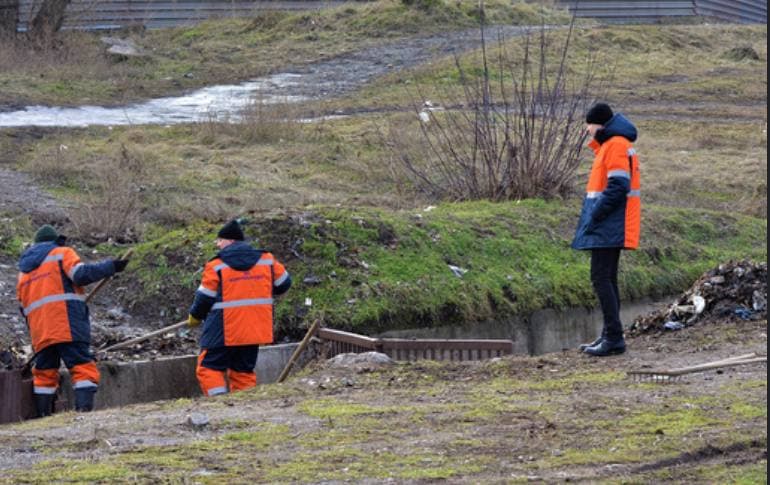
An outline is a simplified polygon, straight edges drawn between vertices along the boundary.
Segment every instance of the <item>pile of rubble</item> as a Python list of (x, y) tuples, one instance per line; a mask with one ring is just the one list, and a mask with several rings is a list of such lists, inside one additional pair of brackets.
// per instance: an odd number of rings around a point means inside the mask
[(757, 263), (745, 260), (737, 262), (731, 261), (709, 271), (702, 276), (668, 308), (636, 319), (631, 327), (631, 332), (638, 333), (678, 330), (702, 322), (732, 320), (759, 320), (767, 318), (767, 262)]

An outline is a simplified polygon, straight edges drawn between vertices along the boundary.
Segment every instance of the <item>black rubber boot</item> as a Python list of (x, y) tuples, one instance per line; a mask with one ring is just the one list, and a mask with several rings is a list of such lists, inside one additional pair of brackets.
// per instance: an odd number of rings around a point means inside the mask
[(583, 352), (589, 347), (594, 347), (600, 344), (604, 338), (603, 334), (602, 336), (597, 337), (597, 339), (590, 343), (586, 343), (580, 344), (579, 349), (582, 353)]
[(55, 394), (34, 394), (34, 399), (37, 413), (37, 417), (41, 417), (50, 416), (53, 411), (53, 405), (55, 397)]
[(625, 341), (622, 339), (613, 341), (608, 339), (603, 339), (598, 345), (589, 347), (584, 350), (585, 353), (594, 356), (602, 357), (619, 354), (623, 354), (626, 350)]
[(84, 389), (75, 389), (74, 393), (75, 395), (75, 410), (79, 412), (89, 412), (93, 410), (94, 404), (94, 396), (96, 392), (96, 388), (88, 388)]

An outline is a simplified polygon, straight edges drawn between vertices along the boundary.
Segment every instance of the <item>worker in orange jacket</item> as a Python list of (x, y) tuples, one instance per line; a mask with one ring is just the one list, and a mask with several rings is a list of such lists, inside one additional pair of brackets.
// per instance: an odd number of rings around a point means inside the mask
[(291, 285), (291, 277), (283, 265), (269, 252), (254, 248), (244, 241), (244, 234), (238, 222), (233, 220), (222, 227), (217, 236), (216, 243), (219, 253), (205, 265), (201, 282), (189, 312), (188, 323), (194, 327), (203, 322), (200, 345), (201, 349), (196, 370), (196, 375), (204, 395), (212, 396), (228, 392), (228, 382), (230, 391), (244, 390), (256, 386), (257, 378), (255, 371), (259, 345), (273, 343), (273, 296), (285, 293)]
[(635, 249), (639, 246), (641, 209), (640, 192), (640, 168), (638, 156), (632, 144), (637, 138), (637, 128), (621, 114), (614, 114), (609, 104), (597, 103), (591, 107), (586, 116), (587, 131), (592, 136), (589, 147), (596, 153), (587, 186), (581, 214), (572, 247), (577, 250), (591, 250), (591, 281), (603, 312), (603, 332), (593, 343), (581, 345), (581, 350), (589, 355), (604, 356), (623, 353), (626, 349), (620, 317), (620, 297), (617, 281), (620, 252), (624, 249)]
[(17, 297), (30, 331), (33, 350), (36, 354), (32, 371), (36, 409), (39, 417), (50, 415), (59, 382), (59, 369), (62, 359), (70, 372), (75, 396), (75, 407), (77, 411), (91, 411), (100, 377), (89, 348), (91, 340), (89, 314), (85, 301), (84, 286), (124, 270), (128, 261), (120, 259), (110, 259), (91, 264), (82, 263), (75, 250), (65, 245), (65, 240), (51, 225), (42, 225), (36, 233), (33, 245), (22, 253), (18, 267)]

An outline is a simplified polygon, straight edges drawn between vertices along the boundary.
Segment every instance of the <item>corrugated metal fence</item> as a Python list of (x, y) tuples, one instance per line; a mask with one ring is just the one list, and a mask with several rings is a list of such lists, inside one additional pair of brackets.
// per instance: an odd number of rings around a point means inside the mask
[[(320, 8), (344, 3), (338, 0), (262, 0), (258, 1), (230, 0), (217, 1), (207, 0), (72, 0), (68, 7), (63, 28), (96, 30), (140, 26), (147, 28), (159, 28), (186, 25), (212, 18), (239, 17), (252, 17), (261, 11), (270, 10), (295, 10)], [(4, 5), (6, 9), (16, 1), (18, 5), (18, 18), (17, 29), (21, 31), (26, 30), (28, 24), (41, 4), (41, 0), (0, 0), (0, 16)]]
[[(266, 0), (254, 1), (232, 0), (72, 0), (68, 7), (64, 27), (79, 29), (108, 29), (135, 26), (154, 28), (191, 24), (204, 19), (219, 17), (248, 17), (265, 10), (283, 10), (319, 8), (344, 3), (337, 0), (320, 1), (316, 0)], [(558, 0), (578, 16), (598, 18), (610, 22), (648, 22), (669, 18), (703, 16), (731, 22), (750, 23), (767, 23), (767, 0), (584, 0)], [(17, 17), (17, 30), (25, 30), (34, 13), (40, 6), (42, 0), (0, 0), (0, 18)]]
[(596, 18), (610, 22), (651, 22), (664, 20), (669, 18), (703, 16), (730, 22), (745, 23), (767, 23), (767, 0), (610, 0), (587, 0), (583, 1), (569, 0), (559, 0), (564, 4), (578, 17)]

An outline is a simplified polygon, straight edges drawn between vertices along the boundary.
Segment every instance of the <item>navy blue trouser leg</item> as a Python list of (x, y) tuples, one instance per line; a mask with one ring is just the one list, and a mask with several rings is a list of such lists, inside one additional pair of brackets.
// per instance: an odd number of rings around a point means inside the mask
[(596, 295), (600, 303), (603, 315), (603, 330), (602, 334), (607, 340), (614, 342), (623, 339), (623, 330), (620, 318), (620, 300), (617, 279), (619, 260), (621, 248), (603, 248), (591, 250), (591, 280)]

